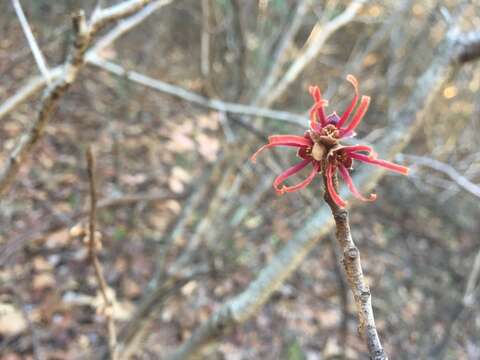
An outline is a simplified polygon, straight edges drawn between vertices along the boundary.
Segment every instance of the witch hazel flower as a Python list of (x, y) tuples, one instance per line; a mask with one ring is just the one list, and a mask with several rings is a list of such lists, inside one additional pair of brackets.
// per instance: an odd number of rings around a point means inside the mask
[[(349, 171), (353, 169), (355, 161), (371, 164), (404, 175), (408, 175), (408, 168), (385, 160), (378, 159), (376, 154), (371, 147), (364, 145), (355, 145), (349, 146), (341, 144), (341, 140), (354, 137), (356, 128), (359, 124), (367, 111), (370, 101), (370, 97), (362, 96), (355, 113), (351, 116), (359, 100), (358, 80), (352, 75), (347, 75), (347, 81), (354, 87), (354, 96), (350, 104), (340, 117), (335, 111), (327, 116), (325, 111), (328, 101), (322, 98), (319, 86), (311, 86), (309, 91), (315, 102), (310, 110), (310, 126), (303, 136), (295, 135), (270, 135), (268, 144), (264, 145), (253, 154), (251, 159), (254, 163), (257, 157), (263, 150), (274, 147), (283, 146), (297, 148), (297, 156), (303, 160), (282, 173), (273, 181), (273, 186), (279, 195), (302, 189), (309, 185), (317, 174), (323, 173), (326, 180), (326, 190), (334, 202), (341, 207), (345, 207), (346, 203), (335, 190), (334, 180), (338, 172), (354, 197), (363, 201), (373, 201), (376, 197), (375, 193), (365, 197), (358, 191), (353, 182)], [(295, 185), (288, 186), (284, 184), (286, 180), (311, 164), (311, 171), (307, 178)]]

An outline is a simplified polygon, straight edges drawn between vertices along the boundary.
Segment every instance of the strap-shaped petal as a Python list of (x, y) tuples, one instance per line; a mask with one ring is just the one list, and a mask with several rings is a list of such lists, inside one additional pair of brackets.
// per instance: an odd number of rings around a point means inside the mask
[(323, 127), (327, 124), (326, 115), (324, 107), (328, 105), (328, 101), (323, 99), (322, 98), (320, 88), (317, 86), (310, 86), (309, 91), (313, 99), (314, 99), (315, 103), (310, 110), (311, 128), (315, 130), (315, 124), (316, 120), (315, 116), (319, 117), (321, 127)]
[(348, 153), (355, 152), (365, 152), (372, 155), (372, 156), (376, 156), (377, 155), (375, 151), (374, 151), (372, 147), (365, 145), (353, 145), (351, 146), (345, 146), (341, 148), (341, 150)]
[(320, 166), (318, 162), (314, 162), (312, 170), (310, 173), (308, 177), (301, 182), (295, 185), (291, 186), (289, 186), (283, 185), (280, 189), (276, 188), (278, 194), (282, 195), (287, 192), (293, 192), (304, 188), (310, 184), (313, 180), (316, 174), (318, 173)]
[(280, 188), (280, 185), (288, 178), (297, 173), (307, 166), (312, 160), (311, 159), (307, 159), (289, 168), (282, 173), (274, 180), (273, 185), (278, 194), (282, 194), (286, 191), (283, 190), (284, 187)]
[(342, 165), (339, 165), (339, 171), (344, 181), (347, 185), (350, 191), (354, 196), (356, 198), (363, 201), (374, 201), (376, 198), (376, 194), (372, 194), (367, 198), (362, 195), (357, 189), (354, 184), (352, 179), (346, 167)]
[(341, 134), (342, 136), (346, 134), (352, 133), (359, 124), (367, 111), (369, 106), (370, 101), (370, 97), (368, 96), (362, 96), (362, 98), (359, 106), (357, 109), (353, 118), (346, 128), (341, 129)]
[(333, 181), (335, 166), (333, 163), (329, 163), (327, 167), (326, 174), (327, 186), (327, 190), (330, 196), (335, 203), (340, 207), (344, 207), (346, 206), (346, 202), (342, 199), (336, 191)]
[(278, 146), (297, 147), (307, 147), (312, 145), (312, 140), (307, 138), (303, 136), (293, 135), (273, 135), (269, 137), (269, 143), (261, 147), (252, 155), (250, 159), (252, 162), (256, 162), (256, 158), (262, 151), (269, 148)]
[(269, 144), (273, 144), (282, 145), (286, 144), (302, 146), (309, 146), (313, 144), (312, 140), (304, 136), (294, 135), (271, 135), (273, 136), (269, 136), (268, 141), (269, 139)]
[(371, 164), (388, 169), (388, 170), (404, 175), (408, 175), (409, 170), (407, 167), (390, 162), (385, 160), (377, 159), (374, 157), (356, 153), (351, 153), (350, 156), (351, 157), (360, 161)]
[(342, 115), (338, 123), (338, 127), (340, 128), (348, 119), (356, 105), (359, 97), (358, 83), (357, 79), (352, 75), (351, 74), (347, 75), (347, 81), (351, 83), (354, 88), (354, 97), (348, 107)]

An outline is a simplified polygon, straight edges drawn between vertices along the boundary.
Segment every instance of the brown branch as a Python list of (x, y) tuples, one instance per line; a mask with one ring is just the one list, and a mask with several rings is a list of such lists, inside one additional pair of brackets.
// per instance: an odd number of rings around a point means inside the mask
[[(360, 334), (366, 341), (371, 360), (387, 360), (388, 358), (382, 346), (376, 329), (373, 311), (371, 301), (371, 293), (363, 275), (360, 257), (360, 252), (353, 240), (349, 223), (349, 214), (347, 209), (339, 207), (331, 198), (328, 191), (325, 191), (324, 198), (330, 208), (335, 221), (336, 229), (336, 237), (338, 242), (342, 249), (343, 257), (341, 261), (344, 267), (345, 273), (356, 303), (357, 313), (359, 320), (359, 330)], [(325, 188), (327, 188), (327, 179), (324, 175), (324, 180)]]
[[(42, 221), (40, 226), (21, 235), (13, 238), (8, 242), (6, 247), (0, 256), (0, 267), (5, 266), (13, 256), (23, 248), (26, 244), (35, 240), (43, 238), (54, 232), (57, 232), (75, 225), (88, 215), (88, 210), (70, 215), (66, 220), (53, 222), (46, 221)], [(170, 194), (161, 192), (141, 193), (103, 199), (97, 202), (97, 211), (111, 209), (123, 206), (133, 205), (139, 202), (160, 202), (170, 200), (182, 200), (191, 192), (189, 191), (179, 194)]]
[(335, 32), (352, 21), (367, 0), (353, 0), (342, 13), (322, 26), (318, 24), (315, 26), (311, 36), (306, 46), (291, 65), (280, 80), (271, 89), (265, 97), (262, 103), (268, 106), (278, 99), (286, 90), (291, 83), (296, 80), (299, 75), (308, 64), (315, 59), (325, 43), (330, 37)]
[(114, 360), (117, 359), (116, 350), (116, 330), (113, 315), (113, 303), (109, 298), (107, 292), (108, 286), (104, 277), (102, 268), (97, 256), (97, 249), (100, 245), (100, 240), (96, 238), (96, 213), (97, 201), (95, 181), (95, 160), (92, 149), (89, 145), (86, 151), (88, 178), (89, 182), (90, 198), (88, 246), (89, 257), (94, 268), (96, 277), (104, 303), (104, 311), (107, 321), (109, 353), (110, 359)]
[(129, 0), (106, 9), (97, 9), (92, 16), (92, 18), (88, 23), (83, 11), (76, 12), (72, 17), (74, 36), (73, 46), (71, 48), (60, 75), (45, 91), (40, 105), (40, 109), (30, 128), (20, 139), (18, 143), (8, 156), (0, 172), (0, 195), (5, 193), (15, 178), (21, 166), (26, 160), (36, 144), (42, 137), (44, 131), (58, 104), (60, 98), (64, 95), (76, 78), (84, 64), (86, 52), (96, 34), (101, 30), (109, 23), (132, 14), (146, 5), (151, 0)]
[[(109, 46), (121, 36), (141, 23), (157, 10), (173, 1), (174, 0), (158, 0), (153, 2), (137, 13), (120, 22), (111, 30), (99, 39), (86, 54), (85, 57), (87, 59), (91, 56), (98, 54), (103, 50)], [(47, 85), (46, 77), (40, 76), (33, 77), (12, 96), (3, 102), (0, 106), (0, 118), (4, 117)], [(50, 70), (49, 74), (52, 81), (58, 78), (63, 74), (63, 64)]]
[(287, 50), (289, 49), (295, 36), (303, 23), (303, 20), (309, 7), (309, 0), (300, 0), (296, 5), (294, 10), (292, 12), (292, 16), (276, 46), (271, 58), (265, 79), (262, 82), (256, 94), (253, 104), (256, 105), (262, 104), (263, 100), (280, 76), (286, 59)]

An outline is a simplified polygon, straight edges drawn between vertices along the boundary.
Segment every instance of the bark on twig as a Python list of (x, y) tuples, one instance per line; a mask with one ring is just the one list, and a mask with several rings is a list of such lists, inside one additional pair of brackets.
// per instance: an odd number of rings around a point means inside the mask
[[(355, 300), (359, 322), (359, 331), (361, 335), (366, 341), (371, 360), (387, 360), (388, 358), (382, 346), (376, 329), (371, 300), (371, 293), (363, 275), (360, 257), (360, 252), (353, 240), (349, 223), (349, 214), (347, 209), (339, 207), (331, 198), (327, 190), (325, 192), (325, 200), (329, 206), (335, 221), (336, 229), (336, 237), (342, 249), (343, 256), (342, 261), (347, 279)], [(324, 175), (324, 179), (325, 189), (327, 186), (327, 179)]]
[(116, 329), (113, 314), (113, 304), (107, 292), (108, 286), (104, 276), (100, 262), (97, 256), (97, 249), (100, 244), (100, 240), (96, 238), (96, 220), (97, 200), (95, 178), (95, 160), (92, 149), (89, 145), (86, 151), (88, 177), (89, 183), (90, 202), (89, 219), (88, 246), (88, 251), (90, 260), (94, 268), (96, 277), (104, 303), (104, 313), (107, 320), (108, 341), (109, 351), (109, 358), (112, 360), (117, 360), (116, 349)]

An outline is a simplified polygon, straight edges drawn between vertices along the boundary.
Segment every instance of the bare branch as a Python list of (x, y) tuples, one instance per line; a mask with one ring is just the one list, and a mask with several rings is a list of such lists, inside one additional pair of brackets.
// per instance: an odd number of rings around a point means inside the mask
[(272, 59), (265, 78), (255, 97), (254, 104), (256, 105), (261, 104), (263, 100), (278, 78), (281, 74), (282, 66), (285, 60), (285, 55), (291, 44), (302, 23), (302, 21), (309, 7), (309, 0), (300, 0), (293, 13), (292, 18), (289, 23), (272, 56)]
[(210, 0), (202, 0), (202, 23), (201, 46), (201, 71), (202, 75), (205, 79), (209, 79), (211, 66), (210, 41), (211, 23), (210, 25), (211, 11)]
[[(318, 209), (304, 224), (293, 237), (265, 268), (260, 271), (257, 278), (243, 292), (224, 303), (209, 319), (199, 326), (181, 346), (167, 358), (172, 359), (188, 359), (195, 353), (199, 352), (205, 345), (215, 341), (233, 327), (245, 321), (255, 314), (258, 310), (301, 263), (320, 239), (328, 233), (333, 224), (329, 211), (323, 207)], [(442, 88), (451, 78), (459, 66), (458, 56), (459, 52), (457, 39), (458, 29), (453, 29), (447, 33), (441, 46), (439, 53), (430, 66), (418, 79), (415, 89), (409, 98), (404, 109), (392, 123), (395, 124), (385, 137), (377, 144), (377, 148), (387, 159), (391, 159), (407, 145), (416, 130), (423, 122), (431, 105), (432, 101)], [(360, 185), (361, 189), (367, 191), (374, 187), (385, 171), (370, 168), (366, 170), (360, 168), (355, 177), (355, 182)], [(346, 187), (342, 187), (341, 196), (350, 200), (351, 196)]]
[(73, 23), (74, 37), (73, 45), (65, 63), (61, 74), (55, 82), (45, 90), (38, 114), (31, 127), (21, 138), (17, 145), (7, 158), (3, 167), (0, 171), (0, 195), (6, 191), (18, 172), (19, 168), (25, 161), (35, 145), (41, 138), (45, 128), (50, 119), (53, 112), (55, 110), (59, 100), (65, 93), (75, 80), (85, 61), (85, 54), (95, 35), (110, 22), (132, 14), (147, 4), (149, 0), (130, 0), (125, 2), (95, 13), (96, 17), (87, 23), (84, 13), (80, 11), (74, 14), (72, 19)]
[[(115, 41), (122, 35), (138, 25), (157, 10), (173, 1), (174, 0), (157, 0), (148, 5), (142, 10), (126, 19), (121, 21), (110, 31), (98, 40), (87, 53), (86, 58), (87, 58), (93, 54), (98, 54), (107, 47), (111, 45)], [(43, 88), (47, 83), (45, 77), (33, 77), (20, 89), (11, 97), (3, 102), (0, 106), (0, 119), (12, 111), (17, 107)], [(58, 66), (50, 70), (50, 74), (52, 81), (59, 78), (63, 71), (63, 66)]]
[(323, 26), (317, 31), (315, 33), (309, 41), (308, 45), (296, 59), (284, 75), (268, 94), (265, 98), (265, 104), (269, 105), (281, 96), (292, 82), (298, 77), (303, 70), (317, 55), (331, 35), (339, 29), (347, 24), (353, 19), (367, 0), (354, 0), (345, 10), (345, 11)]
[(221, 100), (207, 98), (177, 86), (166, 83), (149, 77), (134, 71), (128, 71), (119, 65), (92, 55), (87, 58), (89, 63), (116, 75), (124, 77), (137, 83), (199, 105), (208, 108), (222, 112), (268, 118), (287, 122), (304, 127), (307, 119), (302, 115), (299, 115), (284, 111), (279, 111), (263, 108), (235, 103), (225, 102)]
[[(66, 220), (58, 222), (51, 222), (46, 219), (40, 221), (41, 225), (21, 235), (11, 239), (4, 248), (0, 256), (0, 267), (5, 266), (13, 257), (19, 251), (28, 243), (37, 239), (43, 238), (54, 232), (57, 232), (75, 225), (82, 221), (89, 214), (88, 210), (79, 212), (69, 216)], [(103, 199), (97, 202), (97, 211), (111, 209), (123, 206), (133, 205), (140, 202), (161, 202), (171, 200), (183, 200), (191, 191), (179, 194), (171, 194), (162, 192), (142, 193), (132, 194)]]
[[(371, 300), (371, 293), (363, 275), (360, 257), (360, 252), (353, 240), (350, 228), (348, 210), (339, 207), (332, 199), (328, 191), (325, 191), (325, 200), (330, 208), (336, 224), (336, 234), (337, 240), (342, 249), (343, 258), (341, 261), (344, 267), (345, 273), (356, 303), (357, 313), (359, 320), (359, 331), (361, 336), (365, 338), (370, 355), (370, 359), (375, 360), (387, 360), (388, 358), (381, 344), (376, 328)], [(327, 178), (324, 174), (324, 179), (325, 189), (327, 186)]]
[(460, 174), (457, 170), (448, 164), (442, 162), (431, 158), (421, 156), (409, 155), (402, 154), (400, 157), (409, 161), (416, 165), (424, 166), (428, 167), (445, 174), (459, 186), (476, 197), (480, 197), (480, 186), (471, 182), (471, 181), (464, 176)]
[(113, 313), (113, 303), (109, 298), (107, 292), (108, 286), (104, 277), (102, 268), (97, 256), (97, 249), (100, 245), (100, 240), (96, 238), (96, 215), (97, 201), (95, 181), (95, 160), (92, 149), (89, 145), (86, 151), (87, 165), (90, 194), (89, 226), (88, 239), (88, 248), (90, 260), (94, 268), (96, 277), (104, 303), (104, 312), (107, 320), (108, 342), (110, 359), (114, 360), (117, 359), (116, 352), (116, 331)]
[(33, 54), (38, 67), (45, 79), (48, 84), (50, 83), (50, 76), (48, 66), (42, 53), (38, 45), (32, 32), (31, 28), (20, 4), (19, 0), (12, 0), (13, 5), (16, 13), (26, 37)]

